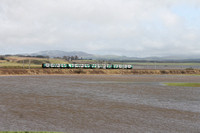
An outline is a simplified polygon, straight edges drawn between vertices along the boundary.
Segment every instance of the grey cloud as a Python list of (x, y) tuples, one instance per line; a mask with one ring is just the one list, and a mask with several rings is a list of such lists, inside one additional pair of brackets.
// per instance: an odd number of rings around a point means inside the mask
[(69, 51), (74, 50), (79, 50), (96, 54), (107, 54), (112, 53), (120, 55), (137, 56), (149, 56), (153, 55), (161, 56), (169, 54), (184, 54), (184, 50), (191, 54), (200, 52), (199, 41), (199, 27), (195, 27), (192, 29), (186, 25), (186, 20), (177, 14), (171, 11), (171, 6), (179, 6), (185, 3), (187, 5), (191, 8), (199, 8), (200, 3), (196, 0), (166, 0), (164, 1), (156, 0), (78, 0), (16, 0), (0, 0), (0, 48), (1, 46), (0, 54), (8, 53), (29, 52), (34, 52), (42, 50), (56, 49)]

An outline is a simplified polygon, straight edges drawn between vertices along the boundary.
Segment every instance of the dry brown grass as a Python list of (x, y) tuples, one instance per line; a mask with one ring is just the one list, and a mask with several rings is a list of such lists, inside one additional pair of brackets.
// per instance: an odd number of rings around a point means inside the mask
[(22, 57), (12, 56), (8, 56), (10, 57), (6, 57), (6, 59), (15, 61), (24, 60), (30, 60), (28, 59), (33, 60), (44, 60), (46, 58), (42, 58), (30, 57)]
[(34, 69), (18, 69), (4, 68), (0, 68), (0, 75), (38, 75), (55, 74), (200, 74), (200, 70), (138, 70), (130, 69), (132, 70), (114, 69), (55, 69), (57, 68), (49, 69), (36, 68)]

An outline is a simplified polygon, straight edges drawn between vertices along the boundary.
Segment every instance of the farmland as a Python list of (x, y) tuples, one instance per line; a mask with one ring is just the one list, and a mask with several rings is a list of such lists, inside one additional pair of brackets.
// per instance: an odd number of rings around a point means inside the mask
[(200, 69), (200, 63), (178, 63), (174, 62), (174, 63), (148, 62), (127, 62), (111, 61), (93, 60), (76, 60), (68, 61), (61, 58), (45, 58), (27, 57), (9, 56), (4, 59), (5, 60), (0, 60), (0, 68), (29, 68), (29, 61), (30, 63), (30, 68), (41, 68), (41, 64), (44, 63), (63, 64), (69, 64), (67, 63), (76, 64), (129, 64), (134, 66), (134, 69), (159, 69), (157, 70), (166, 69)]
[(29, 60), (30, 62), (30, 68), (41, 68), (41, 64), (44, 63), (64, 63), (62, 64), (68, 63), (68, 62), (62, 59), (56, 59), (48, 58), (44, 58), (28, 57), (22, 57), (12, 56), (8, 56), (10, 57), (6, 57), (5, 60), (0, 60), (0, 68), (29, 68)]

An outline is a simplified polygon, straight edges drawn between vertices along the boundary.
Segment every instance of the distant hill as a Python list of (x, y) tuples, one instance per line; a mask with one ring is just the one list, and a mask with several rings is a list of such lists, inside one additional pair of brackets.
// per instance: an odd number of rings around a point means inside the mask
[(41, 51), (36, 53), (28, 54), (26, 55), (36, 56), (40, 55), (44, 56), (48, 56), (52, 58), (55, 57), (72, 56), (78, 56), (80, 58), (82, 57), (84, 59), (103, 60), (107, 60), (124, 61), (128, 61), (145, 62), (179, 62), (200, 62), (200, 56), (196, 55), (195, 56), (185, 55), (181, 56), (181, 55), (174, 56), (158, 57), (147, 57), (143, 58), (133, 57), (122, 56), (112, 55), (98, 55), (90, 54), (85, 52), (79, 51), (73, 51), (69, 52), (58, 50), (50, 50), (48, 51)]
[(129, 60), (138, 59), (140, 58), (130, 57), (125, 56), (109, 55), (99, 55), (89, 54), (85, 52), (79, 51), (75, 51), (69, 52), (58, 50), (51, 50), (47, 51), (42, 51), (35, 53), (29, 54), (27, 55), (36, 56), (40, 55), (44, 56), (48, 56), (53, 58), (54, 57), (72, 56), (76, 56), (81, 57), (84, 59), (91, 59), (106, 60)]
[(52, 57), (56, 57), (71, 56), (76, 56), (86, 58), (87, 57), (91, 57), (92, 55), (93, 54), (89, 54), (81, 51), (75, 51), (69, 52), (57, 50), (50, 50), (48, 51), (42, 51), (35, 53), (30, 54), (28, 55), (35, 56), (40, 55)]

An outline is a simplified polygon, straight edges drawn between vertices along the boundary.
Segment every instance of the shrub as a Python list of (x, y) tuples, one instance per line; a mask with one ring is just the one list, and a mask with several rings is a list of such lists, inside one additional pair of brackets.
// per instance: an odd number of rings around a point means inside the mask
[(194, 70), (194, 68), (190, 67), (188, 68), (185, 69), (187, 70)]
[(83, 71), (84, 70), (80, 68), (80, 69), (74, 71), (75, 73), (80, 74), (85, 74), (87, 72)]
[[(32, 65), (33, 64), (37, 64), (38, 65), (44, 63), (51, 63), (49, 61), (45, 60), (31, 60)], [(27, 64), (29, 63), (29, 60), (24, 60), (24, 63)], [(23, 63), (23, 60), (19, 60), (19, 61), (16, 62), (18, 63)]]
[(0, 56), (0, 60), (6, 60), (4, 56)]

